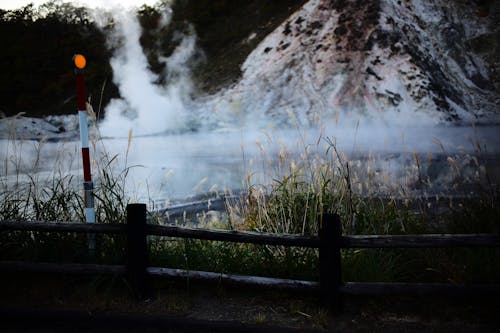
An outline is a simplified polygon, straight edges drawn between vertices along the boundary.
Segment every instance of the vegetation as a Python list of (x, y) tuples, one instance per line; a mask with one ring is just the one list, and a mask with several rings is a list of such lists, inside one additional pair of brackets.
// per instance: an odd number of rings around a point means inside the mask
[[(483, 190), (473, 198), (454, 203), (451, 197), (446, 210), (436, 215), (429, 207), (439, 203), (431, 198), (417, 197), (410, 193), (410, 187), (425, 180), (420, 174), (409, 177), (404, 196), (381, 197), (377, 195), (383, 174), (371, 174), (372, 168), (369, 163), (357, 165), (338, 152), (333, 140), (318, 140), (318, 147), (307, 146), (302, 153), (293, 158), (283, 150), (274, 158), (269, 159), (267, 169), (277, 178), (268, 185), (256, 185), (249, 174), (247, 195), (239, 204), (228, 206), (228, 213), (217, 219), (201, 218), (183, 221), (201, 228), (216, 228), (311, 235), (316, 235), (323, 213), (340, 213), (346, 234), (463, 233), (498, 233), (500, 229), (498, 218), (500, 212), (499, 191), (493, 184), (483, 183), (484, 173), (476, 173), (477, 177), (464, 179), (465, 171), (454, 182), (474, 183)], [(292, 248), (182, 239), (150, 237), (151, 265), (218, 272), (313, 280), (318, 279), (318, 252), (314, 249)], [(344, 279), (350, 281), (448, 281), (459, 283), (500, 281), (500, 269), (496, 263), (500, 257), (500, 249), (466, 249), (392, 250), (361, 249), (343, 251)], [(2, 178), (0, 185), (0, 220), (53, 220), (83, 221), (83, 206), (78, 178), (59, 169), (44, 179), (38, 172), (23, 179), (19, 166), (11, 163), (18, 160), (11, 155), (4, 165), (14, 169), (18, 176)], [(40, 261), (75, 262), (87, 261), (86, 235), (14, 232), (0, 234), (2, 249), (0, 259), (27, 259)], [(124, 223), (126, 205), (129, 201), (125, 187), (129, 166), (120, 166), (116, 157), (109, 157), (103, 149), (94, 162), (97, 171), (95, 196), (98, 223)], [(125, 244), (124, 237), (98, 236), (97, 257), (91, 260), (101, 263), (123, 263)], [(151, 215), (151, 223), (165, 223)], [(44, 148), (42, 141), (38, 143), (38, 153)], [(455, 170), (456, 163), (450, 163), (449, 170)], [(98, 141), (93, 143), (94, 150), (98, 151)], [(482, 169), (478, 158), (478, 170)], [(4, 174), (17, 175), (11, 171)]]
[(51, 1), (36, 8), (31, 4), (17, 10), (7, 11), (0, 10), (0, 42), (2, 46), (0, 57), (0, 70), (2, 74), (0, 81), (0, 111), (7, 115), (14, 115), (20, 112), (26, 112), (28, 116), (42, 116), (52, 114), (66, 114), (75, 112), (76, 99), (72, 57), (75, 53), (83, 53), (89, 59), (86, 74), (88, 95), (97, 101), (101, 95), (101, 88), (106, 84), (102, 92), (104, 102), (117, 95), (117, 90), (112, 83), (112, 72), (109, 63), (111, 52), (106, 46), (106, 39), (102, 30), (93, 22), (88, 9), (57, 1)]

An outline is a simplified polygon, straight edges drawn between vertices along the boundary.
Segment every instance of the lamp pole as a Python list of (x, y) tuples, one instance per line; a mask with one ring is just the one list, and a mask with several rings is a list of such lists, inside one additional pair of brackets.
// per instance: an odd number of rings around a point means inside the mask
[[(79, 118), (80, 138), (83, 164), (84, 192), (84, 200), (85, 206), (84, 210), (86, 223), (95, 223), (95, 215), (93, 191), (94, 189), (91, 175), (89, 147), (88, 128), (85, 93), (84, 71), (86, 64), (86, 60), (84, 56), (80, 54), (73, 55), (73, 60), (75, 67), (77, 102)], [(88, 241), (89, 254), (94, 256), (95, 250), (95, 234), (89, 234)]]

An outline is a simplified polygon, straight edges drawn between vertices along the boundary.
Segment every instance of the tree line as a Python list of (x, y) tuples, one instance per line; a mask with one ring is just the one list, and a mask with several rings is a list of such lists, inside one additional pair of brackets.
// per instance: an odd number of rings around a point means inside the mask
[(92, 20), (88, 9), (59, 1), (53, 1), (36, 7), (32, 4), (12, 11), (0, 10), (0, 43), (3, 47), (0, 56), (0, 111), (8, 116), (23, 112), (30, 116), (41, 116), (49, 114), (64, 114), (75, 113), (76, 103), (74, 71), (72, 56), (76, 53), (83, 53), (88, 59), (86, 75), (88, 94), (92, 99), (101, 98), (101, 87), (106, 83), (102, 95), (104, 103), (119, 93), (112, 82), (112, 71), (110, 66), (111, 50), (107, 47), (104, 33)]

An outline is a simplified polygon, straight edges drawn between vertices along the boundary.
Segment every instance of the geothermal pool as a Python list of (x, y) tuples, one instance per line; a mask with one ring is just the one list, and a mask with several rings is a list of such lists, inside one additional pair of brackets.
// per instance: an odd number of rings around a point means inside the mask
[[(359, 170), (361, 178), (368, 165), (373, 172), (383, 175), (379, 181), (380, 188), (389, 189), (399, 184), (411, 186), (412, 177), (416, 177), (415, 156), (418, 156), (421, 174), (430, 176), (440, 186), (429, 190), (451, 195), (454, 190), (446, 182), (450, 168), (450, 158), (459, 162), (462, 168), (469, 168), (475, 157), (493, 182), (497, 183), (500, 175), (499, 167), (500, 145), (499, 126), (455, 127), (444, 127), (392, 129), (388, 128), (333, 128), (326, 130), (311, 129), (246, 131), (242, 129), (206, 132), (193, 132), (131, 137), (107, 138), (93, 141), (91, 153), (94, 182), (98, 183), (99, 168), (103, 168), (105, 163), (104, 155), (108, 160), (116, 156), (111, 165), (116, 175), (129, 167), (126, 179), (126, 192), (134, 201), (163, 203), (169, 201), (185, 201), (198, 195), (234, 192), (252, 185), (267, 185), (287, 173), (292, 162), (298, 165), (305, 160), (328, 159), (326, 137), (336, 142), (336, 146), (344, 161), (350, 161), (352, 172)], [(40, 180), (66, 175), (82, 178), (80, 144), (77, 140), (51, 140), (47, 141), (2, 139), (0, 143), (1, 176), (4, 182), (11, 183), (28, 180), (27, 175), (35, 176)], [(251, 184), (246, 183), (251, 176)]]

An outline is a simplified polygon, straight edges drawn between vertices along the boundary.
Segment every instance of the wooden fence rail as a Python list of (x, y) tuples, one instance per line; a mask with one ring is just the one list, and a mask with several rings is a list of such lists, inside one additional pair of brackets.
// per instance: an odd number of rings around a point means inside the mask
[[(500, 235), (488, 234), (420, 234), (418, 235), (349, 235), (341, 236), (340, 243), (342, 249), (355, 248), (439, 248), (462, 247), (500, 247)], [(298, 235), (232, 231), (194, 228), (164, 225), (152, 225), (148, 224), (145, 229), (148, 235), (162, 236), (245, 243), (319, 248), (320, 242), (318, 237), (302, 236)], [(126, 224), (88, 224), (69, 222), (44, 222), (40, 221), (26, 222), (19, 222), (8, 220), (0, 221), (0, 231), (64, 232), (107, 234), (126, 234), (128, 228)]]
[[(406, 235), (342, 235), (341, 222), (338, 215), (324, 215), (319, 228), (319, 235), (314, 237), (308, 236), (215, 230), (208, 230), (175, 226), (147, 224), (145, 204), (132, 204), (127, 207), (127, 224), (120, 225), (100, 224), (33, 222), (0, 221), (0, 231), (69, 232), (96, 234), (127, 234), (127, 261), (125, 266), (68, 264), (56, 264), (8, 262), (0, 262), (0, 270), (70, 272), (78, 274), (89, 274), (98, 272), (110, 274), (126, 274), (137, 297), (142, 299), (149, 291), (148, 276), (188, 277), (205, 280), (223, 280), (236, 283), (270, 286), (319, 289), (323, 302), (336, 309), (341, 309), (341, 294), (376, 293), (386, 291), (401, 291), (413, 289), (417, 292), (428, 291), (434, 293), (438, 290), (458, 291), (457, 286), (434, 284), (421, 284), (395, 283), (391, 284), (369, 283), (343, 283), (341, 269), (341, 249), (352, 248), (428, 248), (461, 247), (500, 247), (500, 235), (480, 234), (453, 235), (448, 234)], [(218, 241), (315, 248), (319, 249), (320, 282), (242, 276), (226, 274), (180, 270), (169, 268), (148, 267), (148, 258), (147, 239), (149, 235), (198, 239)], [(500, 286), (481, 286), (472, 290), (500, 291)], [(461, 290), (471, 290), (471, 288), (462, 288)]]

